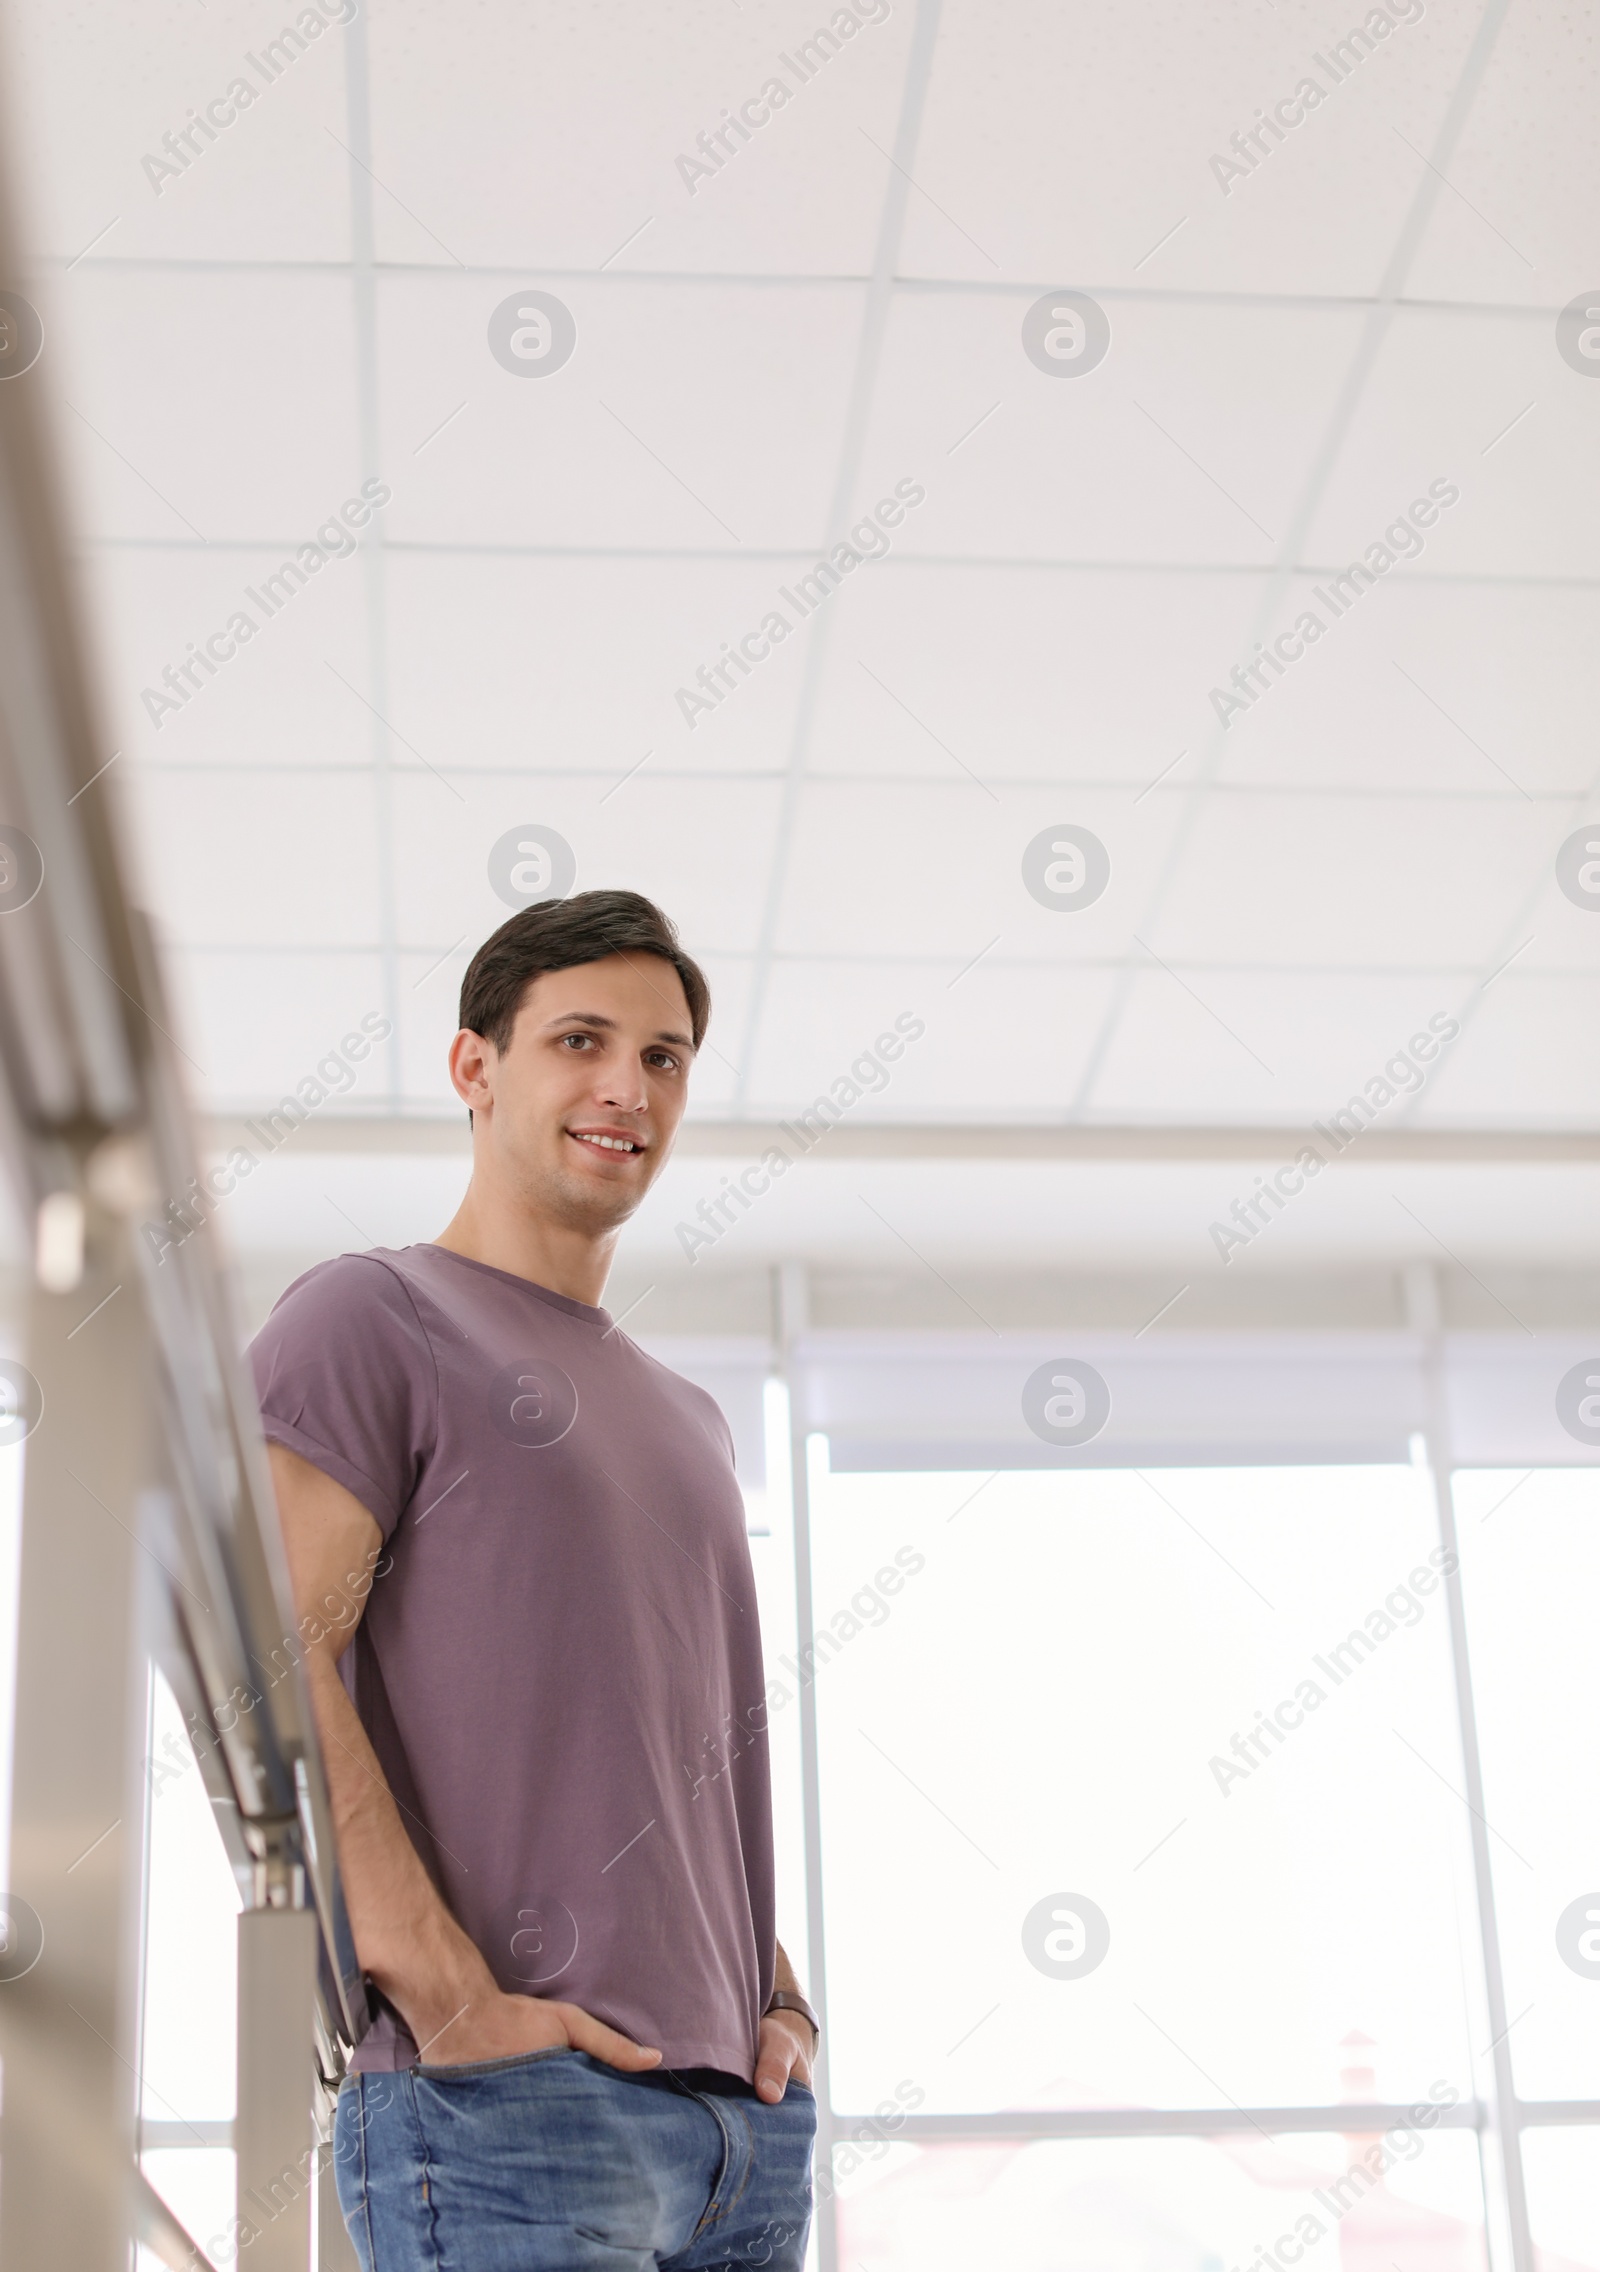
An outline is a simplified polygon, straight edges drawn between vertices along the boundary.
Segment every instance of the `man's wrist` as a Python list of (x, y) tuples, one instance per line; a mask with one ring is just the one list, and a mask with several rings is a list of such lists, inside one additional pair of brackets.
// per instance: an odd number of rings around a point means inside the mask
[(425, 1980), (367, 1978), (403, 2020), (419, 2045), (436, 2040), (474, 2008), (482, 2008), (498, 1994), (498, 1986), (476, 1949), (455, 1963), (434, 1968)]
[(820, 2024), (815, 2013), (802, 1995), (795, 1991), (780, 1990), (774, 1992), (770, 1998), (764, 2016), (769, 2016), (777, 2011), (793, 2011), (806, 2020), (812, 2030), (814, 2050), (820, 2039)]

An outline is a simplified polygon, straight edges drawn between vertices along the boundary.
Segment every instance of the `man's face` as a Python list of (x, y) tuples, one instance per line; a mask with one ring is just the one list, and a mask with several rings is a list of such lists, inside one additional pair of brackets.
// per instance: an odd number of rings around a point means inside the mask
[(691, 1017), (680, 979), (669, 961), (649, 953), (629, 953), (539, 976), (524, 991), (508, 1047), (503, 1054), (467, 1035), (459, 1038), (451, 1061), (458, 1089), (473, 1108), (482, 1140), (491, 1148), (497, 1169), (541, 1212), (591, 1236), (615, 1227), (631, 1216), (662, 1169), (684, 1109), (693, 1054)]

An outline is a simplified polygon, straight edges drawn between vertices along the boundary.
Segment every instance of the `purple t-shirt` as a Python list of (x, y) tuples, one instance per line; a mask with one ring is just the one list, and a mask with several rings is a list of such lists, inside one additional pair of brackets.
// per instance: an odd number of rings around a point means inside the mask
[[(752, 2080), (759, 2018), (772, 1991), (775, 1957), (774, 1875), (762, 1656), (753, 1573), (729, 1427), (713, 1398), (648, 1356), (598, 1309), (429, 1243), (343, 1256), (306, 1272), (283, 1294), (250, 1350), (266, 1433), (339, 1481), (375, 1516), (385, 1552), (342, 1672), (420, 1857), (502, 1989), (573, 2002), (662, 2055), (665, 2067), (711, 2066)], [(400, 2015), (382, 2003), (354, 2063), (366, 2071), (411, 2065), (417, 2048)]]

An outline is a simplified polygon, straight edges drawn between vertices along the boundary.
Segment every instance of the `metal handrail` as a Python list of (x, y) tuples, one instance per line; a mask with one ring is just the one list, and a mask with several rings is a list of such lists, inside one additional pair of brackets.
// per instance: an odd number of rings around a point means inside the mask
[[(199, 1168), (192, 1110), (150, 926), (133, 901), (96, 723), (91, 674), (69, 574), (60, 491), (39, 388), (18, 382), (0, 385), (0, 820), (32, 842), (44, 864), (42, 888), (0, 920), (0, 1150), (16, 1184), (24, 1220), (37, 1227), (41, 1280), (59, 1293), (73, 1284), (73, 1256), (134, 1240), (141, 1267), (124, 1300), (138, 1302), (158, 1384), (166, 1471), (148, 1479), (169, 1494), (183, 1582), (172, 1588), (172, 1612), (225, 1764), (253, 1867), (252, 1905), (313, 1908), (319, 1925), (318, 2006), (307, 2042), (307, 2099), (317, 2063), (331, 2082), (368, 2023), (367, 2002), (337, 1864), (332, 1819), (256, 1399), (244, 1364), (232, 1289), (210, 1239), (196, 1235), (153, 1255), (136, 1226), (191, 1190)], [(6, 200), (0, 198), (0, 282), (18, 275)]]
[[(241, 1362), (231, 1286), (199, 1235), (164, 1246), (159, 1258), (143, 1245), (145, 1294), (162, 1362), (167, 1444), (174, 1464), (187, 1544), (209, 1616), (180, 1590), (173, 1602), (232, 1781), (244, 1836), (260, 1869), (257, 1902), (294, 1905), (293, 1873), (299, 1870), (322, 1927), (324, 2021), (352, 2047), (367, 2026), (366, 1996), (337, 1868), (331, 1812), (307, 1684), (297, 1649), (293, 1601), (255, 1395)], [(198, 1164), (153, 944), (142, 920), (134, 919), (143, 1001), (153, 1009), (150, 1146), (161, 1192), (181, 1199), (197, 1178)]]
[[(0, 390), (0, 508), (22, 532), (31, 575), (22, 580), (13, 550), (0, 546), (0, 612), (16, 627), (7, 649), (32, 659), (0, 686), (0, 805), (40, 848), (49, 885), (0, 932), (0, 1090), (11, 1141), (3, 1148), (27, 1219), (63, 1205), (87, 1226), (99, 1207), (136, 1217), (188, 1192), (198, 1172), (193, 1126), (152, 939), (126, 888), (106, 784), (84, 796), (98, 765), (82, 690), (85, 675), (65, 588), (33, 397), (15, 388)], [(174, 1605), (229, 1766), (244, 1829), (263, 1872), (260, 1900), (293, 1904), (298, 1871), (322, 1922), (329, 2029), (353, 2044), (365, 2026), (365, 1998), (338, 1876), (327, 1795), (305, 1678), (295, 1658), (258, 1692), (255, 1674), (293, 1641), (292, 1601), (255, 1399), (242, 1370), (229, 1290), (205, 1239), (192, 1238), (145, 1262), (143, 1291), (164, 1393), (166, 1429), (190, 1563), (206, 1614), (180, 1593)], [(258, 1695), (258, 1706), (240, 1709), (239, 1692)]]

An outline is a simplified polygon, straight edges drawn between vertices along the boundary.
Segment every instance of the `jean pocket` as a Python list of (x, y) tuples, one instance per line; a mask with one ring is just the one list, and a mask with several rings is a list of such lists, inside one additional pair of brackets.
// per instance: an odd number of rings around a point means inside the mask
[(419, 2061), (413, 2066), (412, 2073), (418, 2078), (433, 2083), (445, 2082), (455, 2079), (475, 2079), (515, 2073), (540, 2063), (558, 2059), (582, 2056), (572, 2045), (546, 2047), (489, 2061), (448, 2064), (425, 2064)]

